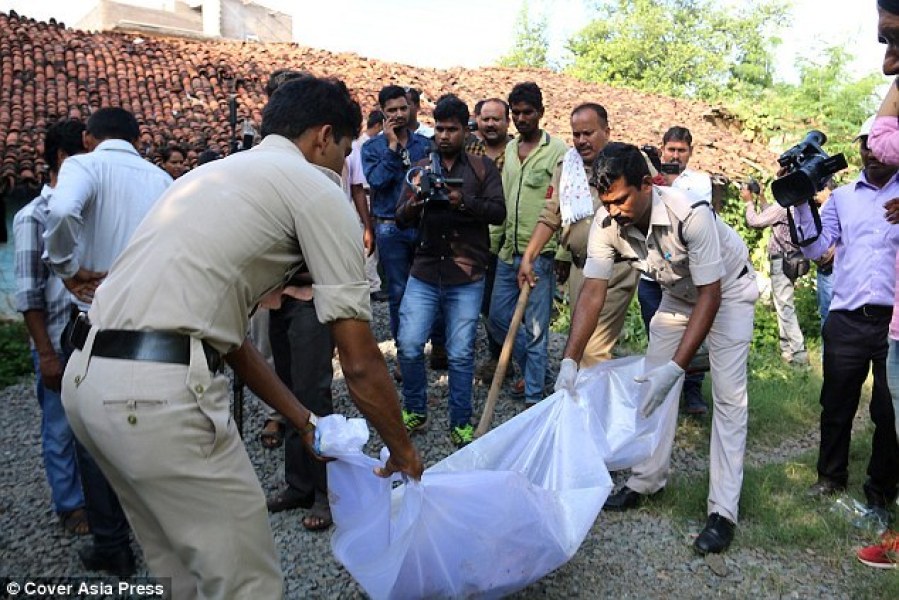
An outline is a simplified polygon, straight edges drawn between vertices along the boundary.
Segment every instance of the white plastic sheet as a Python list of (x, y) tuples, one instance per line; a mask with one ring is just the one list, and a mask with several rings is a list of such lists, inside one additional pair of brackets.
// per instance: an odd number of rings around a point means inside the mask
[[(392, 489), (391, 481), (376, 477), (371, 471), (382, 463), (361, 453), (369, 433), (363, 421), (335, 415), (319, 420), (321, 452), (340, 459), (328, 464), (331, 508), (336, 527), (331, 543), (334, 554), (372, 598), (498, 597), (519, 590), (565, 563), (573, 556), (592, 526), (613, 486), (606, 463), (610, 459), (617, 470), (646, 459), (658, 444), (662, 409), (646, 421), (638, 416), (639, 387), (632, 378), (642, 372), (642, 358), (612, 361), (581, 372), (574, 399), (564, 392), (553, 395), (427, 470), (420, 483), (411, 481)], [(678, 385), (665, 402), (672, 402), (679, 391)]]

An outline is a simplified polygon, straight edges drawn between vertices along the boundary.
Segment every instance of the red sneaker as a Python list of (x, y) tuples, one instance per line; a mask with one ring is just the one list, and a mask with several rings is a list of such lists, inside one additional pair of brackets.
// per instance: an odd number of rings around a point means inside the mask
[(896, 569), (899, 565), (899, 533), (890, 531), (883, 534), (880, 544), (874, 545), (862, 548), (857, 551), (857, 559), (864, 564), (875, 568), (886, 569)]

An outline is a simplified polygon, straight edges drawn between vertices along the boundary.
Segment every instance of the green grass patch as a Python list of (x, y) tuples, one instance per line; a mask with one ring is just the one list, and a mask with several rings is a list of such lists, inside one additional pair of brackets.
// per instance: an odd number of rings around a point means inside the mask
[[(733, 547), (760, 548), (780, 551), (787, 556), (796, 553), (815, 556), (812, 560), (838, 567), (860, 547), (878, 541), (875, 535), (852, 526), (845, 517), (832, 511), (836, 498), (814, 499), (806, 496), (806, 489), (815, 481), (817, 448), (788, 461), (746, 468), (741, 497), (741, 521)], [(652, 511), (658, 511), (683, 523), (685, 527), (699, 523), (705, 514), (708, 489), (707, 474), (686, 477), (674, 474), (666, 489), (652, 500), (648, 507)], [(859, 564), (853, 566), (859, 576), (848, 579), (854, 598), (899, 598), (899, 573), (882, 573)], [(854, 435), (850, 450), (850, 482), (849, 495), (864, 502), (862, 487), (870, 451), (872, 432), (870, 426)]]
[(0, 387), (4, 387), (18, 383), (24, 377), (34, 372), (28, 342), (28, 334), (23, 322), (19, 321), (0, 321), (0, 366)]

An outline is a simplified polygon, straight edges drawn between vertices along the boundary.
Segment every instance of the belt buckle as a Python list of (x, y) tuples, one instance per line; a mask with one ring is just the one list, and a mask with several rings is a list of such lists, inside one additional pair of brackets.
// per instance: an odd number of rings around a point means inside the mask
[(874, 315), (868, 313), (868, 305), (863, 305), (862, 308), (862, 314), (866, 317), (870, 318), (874, 316)]

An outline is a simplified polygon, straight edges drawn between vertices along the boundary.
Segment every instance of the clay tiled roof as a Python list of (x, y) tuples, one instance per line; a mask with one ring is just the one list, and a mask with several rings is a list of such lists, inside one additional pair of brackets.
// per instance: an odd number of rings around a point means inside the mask
[(497, 68), (435, 70), (370, 60), (353, 54), (337, 54), (290, 44), (266, 44), (225, 41), (202, 41), (122, 33), (90, 33), (66, 29), (63, 24), (38, 22), (12, 13), (0, 15), (0, 161), (0, 193), (19, 183), (35, 185), (45, 172), (41, 144), (48, 124), (64, 116), (87, 118), (92, 110), (106, 105), (121, 106), (134, 112), (141, 125), (141, 147), (151, 160), (158, 146), (177, 143), (200, 150), (210, 147), (226, 152), (230, 136), (227, 101), (237, 82), (239, 118), (249, 117), (259, 124), (265, 99), (263, 88), (269, 73), (278, 68), (292, 68), (343, 79), (367, 111), (376, 106), (377, 91), (386, 84), (412, 85), (422, 90), (422, 121), (429, 122), (434, 100), (449, 91), (472, 103), (491, 96), (505, 97), (516, 82), (535, 80), (543, 89), (546, 108), (545, 127), (553, 134), (569, 139), (568, 115), (574, 106), (585, 101), (598, 101), (608, 109), (614, 139), (638, 143), (658, 143), (667, 127), (677, 124), (691, 128), (695, 140), (694, 164), (699, 168), (739, 178), (754, 165), (770, 168), (776, 158), (765, 147), (749, 142), (729, 129), (727, 113), (704, 104), (582, 82), (550, 71)]

